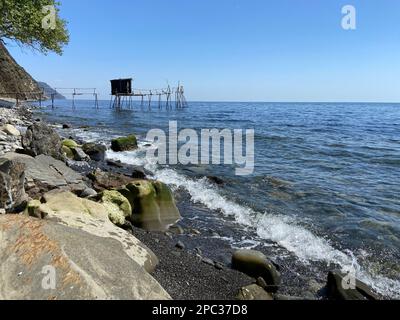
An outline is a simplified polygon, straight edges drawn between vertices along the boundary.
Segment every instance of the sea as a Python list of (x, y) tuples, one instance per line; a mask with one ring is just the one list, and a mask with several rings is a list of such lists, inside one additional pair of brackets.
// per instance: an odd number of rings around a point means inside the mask
[[(131, 109), (117, 110), (110, 108), (110, 101), (100, 101), (98, 109), (90, 100), (76, 100), (74, 109), (70, 100), (58, 100), (54, 109), (47, 102), (35, 111), (36, 115), (59, 126), (64, 123), (71, 124), (71, 129), (59, 131), (86, 141), (102, 143), (110, 147), (111, 138), (134, 134), (139, 138), (139, 150), (119, 153), (108, 150), (107, 157), (128, 164), (142, 166), (151, 171), (154, 177), (170, 185), (178, 200), (186, 203), (181, 212), (183, 218), (200, 228), (211, 231), (209, 237), (218, 237), (232, 248), (260, 248), (276, 261), (307, 282), (325, 282), (327, 271), (336, 268), (351, 272), (385, 298), (400, 299), (400, 104), (362, 103), (273, 103), (251, 102), (189, 102), (187, 108), (177, 109), (153, 103), (150, 108), (136, 103)], [(156, 164), (148, 158), (148, 149), (157, 148), (157, 142), (146, 139), (148, 132), (153, 129), (162, 129), (168, 134), (171, 121), (176, 121), (179, 130), (192, 128), (200, 135), (202, 129), (254, 130), (254, 172), (246, 176), (236, 176), (234, 164), (207, 165), (197, 164)], [(224, 184), (214, 184), (207, 176), (219, 177)]]

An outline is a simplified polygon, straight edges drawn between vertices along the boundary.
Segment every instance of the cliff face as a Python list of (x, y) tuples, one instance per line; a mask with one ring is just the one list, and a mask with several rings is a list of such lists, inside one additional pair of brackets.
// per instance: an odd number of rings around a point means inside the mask
[(12, 57), (0, 39), (0, 97), (7, 98), (16, 98), (16, 92), (20, 95), (17, 97), (21, 100), (31, 100), (38, 99), (41, 90), (35, 80), (20, 66), (17, 63)]

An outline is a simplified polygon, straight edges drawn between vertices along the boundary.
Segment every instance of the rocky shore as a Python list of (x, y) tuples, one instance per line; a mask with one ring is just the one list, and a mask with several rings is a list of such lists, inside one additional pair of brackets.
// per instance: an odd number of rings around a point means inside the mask
[[(304, 296), (296, 297), (283, 294), (280, 290), (282, 277), (280, 266), (259, 251), (247, 250), (230, 250), (230, 256), (218, 259), (189, 245), (190, 239), (203, 237), (200, 231), (179, 222), (187, 214), (168, 186), (159, 181), (152, 180), (145, 169), (107, 160), (105, 156), (106, 147), (60, 135), (53, 127), (38, 119), (34, 119), (28, 107), (17, 109), (0, 108), (0, 236), (0, 263), (3, 271), (0, 276), (0, 299), (160, 299), (199, 300), (214, 299), (229, 300), (236, 299), (247, 300), (304, 299)], [(356, 281), (354, 288), (344, 290), (342, 285), (347, 276), (333, 270), (327, 276), (327, 282), (320, 295), (306, 298), (371, 300), (379, 298), (363, 283)], [(132, 135), (111, 141), (111, 148), (116, 152), (137, 149), (136, 137)], [(43, 283), (46, 271), (56, 269), (54, 286), (49, 290)], [(209, 245), (217, 251), (222, 244), (215, 238)]]

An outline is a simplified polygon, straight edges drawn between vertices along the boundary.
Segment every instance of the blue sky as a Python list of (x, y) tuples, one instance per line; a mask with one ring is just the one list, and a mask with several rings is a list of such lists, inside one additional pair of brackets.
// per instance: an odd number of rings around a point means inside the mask
[[(54, 87), (95, 87), (99, 89), (102, 99), (109, 99), (109, 79), (122, 77), (135, 77), (134, 87), (143, 88), (165, 87), (167, 81), (174, 86), (179, 80), (185, 85), (187, 99), (202, 101), (375, 101), (400, 102), (400, 1), (394, 0), (164, 0), (62, 0), (61, 16), (69, 21), (71, 40), (62, 57), (52, 54), (45, 56), (9, 43), (8, 47), (15, 59), (38, 80), (47, 82)], [(344, 31), (341, 27), (341, 8), (349, 3), (357, 8), (357, 30)]]

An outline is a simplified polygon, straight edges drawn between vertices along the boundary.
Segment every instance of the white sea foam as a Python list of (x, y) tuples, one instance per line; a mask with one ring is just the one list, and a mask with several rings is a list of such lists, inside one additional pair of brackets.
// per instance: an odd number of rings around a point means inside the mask
[(302, 226), (298, 225), (294, 219), (285, 216), (272, 214), (267, 212), (263, 213), (257, 212), (248, 207), (238, 204), (222, 195), (218, 191), (207, 179), (191, 179), (169, 168), (158, 169), (156, 165), (144, 157), (142, 149), (131, 152), (115, 153), (109, 150), (107, 154), (108, 158), (119, 160), (127, 164), (143, 166), (154, 173), (154, 178), (177, 188), (184, 188), (191, 196), (191, 200), (195, 203), (200, 203), (212, 210), (219, 212), (224, 215), (232, 217), (243, 226), (253, 228), (261, 238), (274, 241), (297, 256), (304, 264), (313, 261), (322, 261), (328, 264), (338, 264), (345, 270), (350, 267), (355, 268), (357, 277), (380, 293), (395, 299), (400, 299), (400, 282), (383, 276), (368, 273), (357, 261), (353, 253), (349, 251), (345, 252), (336, 249), (325, 239), (317, 236)]

